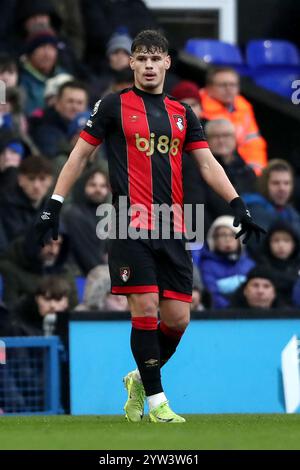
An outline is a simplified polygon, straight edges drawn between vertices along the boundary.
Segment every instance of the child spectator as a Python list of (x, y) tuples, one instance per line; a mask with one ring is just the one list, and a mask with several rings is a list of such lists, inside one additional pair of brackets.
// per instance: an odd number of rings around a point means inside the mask
[(212, 308), (224, 308), (228, 306), (230, 302), (229, 297), (245, 280), (247, 274), (254, 265), (253, 261), (246, 253), (240, 239), (235, 239), (235, 235), (239, 232), (239, 227), (233, 227), (233, 217), (229, 216), (221, 216), (215, 220), (208, 232), (207, 239), (207, 245), (202, 249), (198, 266), (202, 276), (203, 284), (206, 289), (212, 296)]
[(294, 286), (300, 275), (300, 254), (299, 237), (293, 228), (286, 221), (279, 221), (271, 226), (265, 239), (261, 257), (258, 262), (258, 266), (268, 266), (272, 271), (279, 295), (284, 298), (287, 304), (292, 305), (292, 294)]

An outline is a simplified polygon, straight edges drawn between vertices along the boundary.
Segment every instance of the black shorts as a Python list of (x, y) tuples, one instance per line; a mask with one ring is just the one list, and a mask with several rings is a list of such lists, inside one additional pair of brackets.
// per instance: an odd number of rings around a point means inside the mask
[(145, 240), (141, 239), (133, 240), (129, 238), (123, 240), (116, 239), (109, 241), (109, 265), (112, 288), (111, 289), (112, 294), (153, 293), (159, 293), (160, 297), (179, 300), (187, 302), (191, 302), (192, 298), (192, 282), (193, 276), (192, 259), (190, 251), (186, 251), (186, 240), (182, 239), (156, 240), (149, 239)]

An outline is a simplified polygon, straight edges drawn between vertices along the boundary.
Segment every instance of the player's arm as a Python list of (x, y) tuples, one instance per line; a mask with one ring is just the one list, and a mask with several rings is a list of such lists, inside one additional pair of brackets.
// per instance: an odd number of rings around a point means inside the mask
[(43, 245), (47, 233), (51, 230), (53, 239), (57, 240), (58, 236), (59, 222), (59, 215), (64, 199), (82, 173), (91, 155), (95, 150), (95, 146), (87, 142), (83, 139), (79, 137), (79, 138), (67, 161), (61, 171), (58, 178), (53, 194), (46, 204), (45, 208), (39, 216), (38, 220), (35, 226), (38, 242)]
[(201, 149), (196, 149), (191, 151), (192, 156), (193, 156), (197, 163), (197, 165), (203, 178), (210, 187), (219, 195), (229, 203), (235, 198), (239, 196), (227, 176), (223, 168), (219, 163), (214, 157), (209, 148), (203, 148)]
[(254, 222), (247, 207), (244, 202), (239, 196), (235, 189), (228, 178), (223, 168), (214, 157), (209, 148), (199, 148), (193, 150), (190, 152), (196, 161), (201, 174), (206, 183), (219, 195), (229, 203), (235, 215), (233, 226), (241, 225), (241, 230), (236, 236), (236, 238), (244, 234), (247, 234), (242, 242), (246, 243), (253, 232), (255, 235), (258, 242), (261, 234), (266, 231), (256, 224)]

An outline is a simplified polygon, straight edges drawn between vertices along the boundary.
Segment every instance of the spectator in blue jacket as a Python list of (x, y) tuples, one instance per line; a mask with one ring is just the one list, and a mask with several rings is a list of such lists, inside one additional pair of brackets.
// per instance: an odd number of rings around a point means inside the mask
[(198, 266), (202, 276), (203, 284), (206, 289), (212, 296), (212, 308), (226, 308), (229, 304), (229, 298), (239, 287), (246, 279), (247, 273), (254, 267), (255, 263), (246, 253), (240, 239), (235, 239), (235, 235), (239, 232), (239, 227), (233, 227), (233, 217), (225, 215), (217, 218), (209, 229), (207, 237), (207, 245), (202, 249)]
[[(292, 198), (294, 186), (294, 177), (292, 168), (287, 161), (279, 159), (273, 159), (264, 169), (261, 176), (258, 181), (258, 192), (243, 194), (244, 199), (252, 215), (258, 224), (267, 230), (276, 220), (283, 220), (287, 222), (293, 227), (296, 232), (300, 233), (300, 215), (290, 202)], [(247, 246), (250, 250), (251, 254), (257, 252), (257, 245), (251, 239)]]

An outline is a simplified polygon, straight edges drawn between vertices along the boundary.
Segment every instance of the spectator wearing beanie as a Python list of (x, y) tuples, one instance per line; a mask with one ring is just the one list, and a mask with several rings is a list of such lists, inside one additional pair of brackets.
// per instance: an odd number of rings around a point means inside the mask
[(199, 92), (199, 87), (194, 82), (185, 80), (180, 82), (171, 89), (171, 95), (180, 101), (185, 103), (189, 105), (192, 109), (196, 116), (200, 119), (201, 113), (202, 112), (201, 103)]
[(198, 263), (198, 267), (202, 277), (203, 285), (207, 291), (211, 294), (212, 300), (212, 307), (217, 308), (224, 308), (229, 306), (230, 302), (230, 297), (246, 279), (247, 274), (255, 265), (254, 261), (248, 256), (240, 239), (235, 239), (235, 235), (240, 231), (239, 227), (233, 227), (233, 216), (221, 216), (215, 220), (208, 232), (207, 239), (207, 243), (202, 249)]
[(271, 270), (267, 267), (255, 267), (249, 272), (245, 282), (232, 297), (231, 307), (241, 309), (241, 308), (264, 309), (284, 307), (284, 303), (278, 294), (274, 277)]
[(95, 84), (92, 84), (92, 92), (93, 96), (97, 94), (97, 99), (99, 99), (99, 95), (104, 96), (114, 83), (116, 77), (120, 71), (128, 69), (130, 65), (130, 59), (132, 39), (126, 32), (114, 33), (109, 40), (106, 47), (106, 54), (107, 64), (106, 68), (96, 80)]
[(58, 40), (54, 30), (50, 29), (42, 29), (32, 33), (25, 42), (24, 53), (22, 60), (20, 79), (20, 83), (26, 93), (25, 112), (28, 115), (38, 108), (43, 108), (44, 104), (44, 96), (46, 81), (59, 73), (63, 72), (63, 69), (59, 67), (57, 63), (58, 57)]
[(260, 257), (258, 261), (258, 266), (267, 266), (272, 272), (276, 284), (279, 295), (286, 300), (287, 304), (292, 305), (292, 294), (295, 284), (300, 277), (300, 245), (299, 236), (297, 233), (289, 223), (284, 221), (276, 221), (270, 228), (266, 236)]

